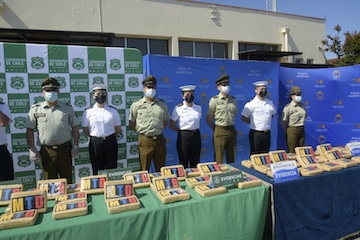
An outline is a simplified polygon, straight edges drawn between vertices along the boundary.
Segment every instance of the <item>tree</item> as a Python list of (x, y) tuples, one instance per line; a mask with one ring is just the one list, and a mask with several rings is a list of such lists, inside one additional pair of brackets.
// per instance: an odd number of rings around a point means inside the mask
[(325, 52), (329, 51), (337, 55), (337, 60), (333, 61), (333, 65), (338, 66), (347, 66), (351, 65), (360, 64), (360, 32), (355, 31), (351, 33), (348, 31), (344, 33), (345, 40), (343, 45), (340, 37), (340, 33), (342, 29), (340, 25), (338, 24), (334, 28), (335, 32), (335, 36), (326, 35), (326, 39), (321, 41), (324, 47)]

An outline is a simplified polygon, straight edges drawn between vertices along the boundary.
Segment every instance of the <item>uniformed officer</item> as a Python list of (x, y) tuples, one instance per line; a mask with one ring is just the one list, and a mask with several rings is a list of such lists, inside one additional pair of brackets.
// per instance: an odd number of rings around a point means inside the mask
[(291, 102), (286, 105), (283, 109), (282, 114), (282, 126), (285, 131), (286, 135), (287, 144), (289, 153), (295, 153), (295, 147), (299, 147), (304, 146), (305, 138), (305, 130), (304, 128), (305, 120), (307, 116), (305, 106), (301, 103), (302, 97), (302, 93), (300, 87), (294, 85), (290, 90), (290, 96)]
[(163, 131), (167, 126), (170, 116), (167, 105), (164, 101), (155, 98), (156, 92), (156, 85), (157, 81), (154, 76), (151, 75), (142, 80), (144, 96), (143, 98), (133, 103), (130, 108), (129, 121), (129, 127), (139, 133), (138, 143), (139, 151), (139, 157), (141, 168), (144, 172), (145, 170), (149, 171), (152, 158), (154, 161), (154, 166), (156, 171), (159, 172), (161, 167), (165, 166), (166, 152), (165, 139), (163, 135)]
[[(216, 82), (217, 88), (219, 90), (219, 94), (215, 96), (210, 99), (206, 119), (206, 121), (210, 127), (214, 130), (213, 138), (214, 142), (215, 160), (218, 163), (222, 163), (224, 158), (224, 152), (226, 152), (226, 159), (227, 163), (231, 163), (235, 162), (236, 156), (236, 136), (237, 132), (234, 126), (235, 116), (238, 112), (237, 101), (234, 97), (229, 95), (230, 85), (229, 76), (226, 74), (219, 78)], [(213, 121), (214, 118), (215, 124)]]
[(242, 111), (241, 116), (242, 121), (250, 124), (249, 140), (250, 142), (250, 155), (254, 154), (263, 153), (268, 153), (270, 148), (271, 142), (271, 136), (270, 131), (272, 118), (276, 113), (276, 109), (272, 101), (264, 97), (267, 95), (267, 89), (266, 87), (268, 83), (267, 81), (256, 81), (254, 83), (256, 96), (252, 100), (246, 103)]
[[(28, 114), (26, 121), (26, 125), (27, 129), (26, 133), (28, 146), (29, 144), (30, 159), (35, 162), (41, 158), (42, 171), (45, 179), (66, 178), (69, 183), (72, 183), (72, 157), (78, 157), (78, 150), (79, 132), (78, 130), (79, 122), (71, 105), (58, 101), (58, 97), (60, 84), (55, 78), (49, 77), (42, 82), (42, 91), (45, 101), (32, 106)], [(34, 131), (37, 127), (39, 141), (41, 145), (40, 154), (36, 148), (34, 141)]]
[[(181, 87), (183, 101), (175, 106), (172, 113), (169, 127), (174, 131), (178, 132), (177, 141), (177, 151), (179, 160), (179, 164), (181, 164), (186, 168), (192, 168), (196, 167), (200, 160), (201, 144), (201, 138), (199, 129), (200, 127), (200, 122), (202, 115), (202, 108), (200, 105), (193, 103), (194, 97), (194, 91), (196, 87), (195, 85), (187, 85)], [(176, 126), (176, 122), (178, 122), (178, 127)]]
[(82, 125), (84, 134), (90, 137), (89, 148), (89, 153), (93, 171), (93, 175), (97, 175), (99, 170), (112, 169), (117, 167), (118, 153), (118, 146), (116, 137), (121, 131), (121, 123), (120, 116), (115, 107), (106, 104), (107, 90), (107, 84), (96, 84), (91, 86), (91, 90), (93, 91), (93, 99), (95, 100), (95, 104), (91, 107), (85, 110), (82, 116)]
[(0, 154), (1, 158), (0, 177), (0, 181), (7, 180), (13, 180), (14, 178), (14, 174), (13, 161), (7, 148), (6, 143), (7, 145), (6, 132), (6, 127), (9, 123), (13, 122), (13, 119), (11, 115), (10, 110), (7, 104), (2, 102), (0, 102)]

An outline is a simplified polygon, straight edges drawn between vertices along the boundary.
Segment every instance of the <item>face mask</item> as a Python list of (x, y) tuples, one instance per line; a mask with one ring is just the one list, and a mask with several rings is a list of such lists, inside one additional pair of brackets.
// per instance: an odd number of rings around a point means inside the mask
[(299, 102), (301, 102), (302, 98), (301, 96), (295, 96), (294, 99), (294, 101)]
[(46, 92), (45, 95), (45, 97), (44, 97), (46, 101), (53, 103), (58, 100), (58, 93), (56, 92)]
[(267, 90), (266, 89), (261, 91), (260, 90), (259, 96), (261, 97), (265, 97), (267, 94)]
[(222, 86), (221, 88), (221, 92), (225, 94), (228, 94), (230, 91), (230, 86)]
[(101, 95), (99, 96), (95, 96), (95, 101), (100, 104), (103, 104), (106, 100), (106, 95)]
[(151, 88), (148, 88), (147, 90), (146, 88), (145, 95), (146, 96), (150, 98), (154, 98), (156, 94), (156, 89)]
[(186, 96), (185, 97), (185, 101), (188, 103), (192, 103), (194, 99), (194, 95), (188, 95)]

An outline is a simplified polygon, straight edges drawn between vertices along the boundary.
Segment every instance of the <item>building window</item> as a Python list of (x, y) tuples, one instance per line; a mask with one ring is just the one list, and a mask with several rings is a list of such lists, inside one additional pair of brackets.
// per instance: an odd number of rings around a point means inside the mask
[(307, 64), (314, 64), (314, 59), (307, 59)]
[(244, 43), (239, 43), (239, 51), (241, 52), (254, 50), (269, 51), (278, 51), (278, 49), (277, 45), (262, 44)]
[(201, 42), (191, 41), (179, 41), (179, 56), (201, 57), (208, 58), (221, 58), (226, 59), (228, 58), (227, 45), (226, 43)]
[(295, 61), (296, 64), (302, 64), (303, 63), (303, 59), (301, 58), (296, 58)]
[(147, 54), (152, 54), (169, 55), (168, 44), (168, 40), (153, 39), (131, 38), (126, 38), (116, 37), (112, 39), (113, 46), (128, 48), (135, 48), (139, 50), (142, 54), (143, 56)]

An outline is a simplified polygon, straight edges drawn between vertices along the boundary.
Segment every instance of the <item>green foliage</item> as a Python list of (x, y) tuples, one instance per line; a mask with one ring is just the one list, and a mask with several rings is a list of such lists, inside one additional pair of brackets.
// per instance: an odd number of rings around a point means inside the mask
[(348, 66), (358, 64), (360, 64), (360, 33), (356, 31), (354, 32), (350, 32), (348, 31), (344, 33), (345, 39), (343, 45), (340, 37), (340, 33), (342, 29), (339, 24), (334, 27), (335, 33), (334, 37), (329, 35), (325, 37), (327, 38), (321, 42), (323, 44), (325, 52), (329, 51), (337, 55), (337, 60), (333, 62), (333, 65), (338, 66)]

